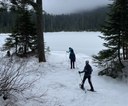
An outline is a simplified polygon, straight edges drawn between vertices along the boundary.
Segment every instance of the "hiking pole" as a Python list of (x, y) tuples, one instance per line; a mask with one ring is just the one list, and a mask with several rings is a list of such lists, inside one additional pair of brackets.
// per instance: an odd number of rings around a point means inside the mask
[(80, 76), (81, 82), (82, 80), (82, 78), (80, 73), (78, 72)]
[(84, 87), (82, 83), (83, 83), (83, 82), (80, 72), (79, 73), (81, 81), (81, 84), (79, 84), (80, 88), (85, 91), (86, 94), (86, 89)]
[(70, 68), (69, 61), (69, 59), (67, 55), (69, 52), (70, 51), (66, 51), (66, 59), (68, 68)]

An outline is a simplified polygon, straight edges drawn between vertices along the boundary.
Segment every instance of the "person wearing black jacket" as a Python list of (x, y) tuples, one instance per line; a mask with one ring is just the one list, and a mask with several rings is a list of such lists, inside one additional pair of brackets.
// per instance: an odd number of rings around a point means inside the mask
[(91, 77), (92, 71), (93, 71), (91, 66), (90, 65), (88, 60), (84, 63), (86, 64), (83, 71), (79, 71), (79, 74), (84, 73), (84, 75), (81, 86), (81, 89), (84, 89), (84, 84), (86, 79), (88, 79), (89, 84), (91, 88), (90, 91), (94, 91), (94, 89), (91, 81)]
[(74, 68), (75, 68), (75, 64), (76, 58), (75, 54), (72, 48), (69, 47), (69, 53), (70, 51), (69, 57), (70, 61), (71, 69)]

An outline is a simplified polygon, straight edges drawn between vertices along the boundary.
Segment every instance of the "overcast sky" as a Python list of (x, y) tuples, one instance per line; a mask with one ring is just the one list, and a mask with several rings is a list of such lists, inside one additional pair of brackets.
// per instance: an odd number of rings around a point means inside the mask
[(43, 0), (43, 7), (45, 11), (49, 13), (58, 14), (69, 13), (81, 10), (85, 10), (92, 9), (96, 7), (103, 6), (111, 3), (113, 1), (109, 0)]

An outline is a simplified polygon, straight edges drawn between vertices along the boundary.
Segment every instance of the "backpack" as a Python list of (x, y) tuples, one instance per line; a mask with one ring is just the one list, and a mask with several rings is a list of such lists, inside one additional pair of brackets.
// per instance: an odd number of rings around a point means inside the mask
[(89, 64), (86, 68), (85, 74), (88, 75), (90, 75), (91, 74), (93, 70), (91, 66)]

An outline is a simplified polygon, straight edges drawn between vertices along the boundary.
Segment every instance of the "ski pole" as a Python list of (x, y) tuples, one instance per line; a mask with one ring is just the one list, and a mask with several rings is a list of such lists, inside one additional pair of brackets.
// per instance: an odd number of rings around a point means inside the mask
[(69, 57), (68, 59), (67, 54), (70, 52), (66, 51), (66, 59), (68, 66), (68, 68), (70, 68), (69, 61)]
[(82, 78), (80, 73), (79, 73), (81, 81), (82, 81)]

